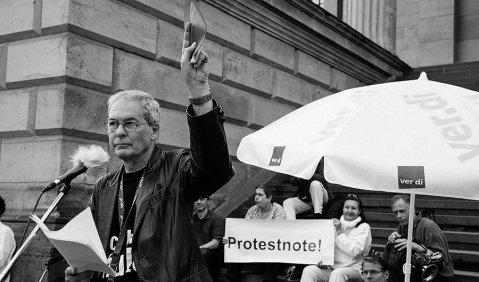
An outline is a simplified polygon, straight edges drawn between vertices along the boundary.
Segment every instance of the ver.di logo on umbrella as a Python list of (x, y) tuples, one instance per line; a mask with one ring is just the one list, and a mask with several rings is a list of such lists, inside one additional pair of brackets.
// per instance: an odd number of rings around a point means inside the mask
[(399, 189), (425, 188), (425, 183), (424, 166), (398, 166), (398, 179)]
[(286, 146), (275, 146), (273, 150), (272, 156), (270, 161), (269, 166), (280, 166), (281, 164), (283, 154), (285, 147)]

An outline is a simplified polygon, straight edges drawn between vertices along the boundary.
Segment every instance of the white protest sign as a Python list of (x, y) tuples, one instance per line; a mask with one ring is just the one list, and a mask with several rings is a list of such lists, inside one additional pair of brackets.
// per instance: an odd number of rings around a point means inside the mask
[(334, 252), (335, 230), (332, 220), (251, 220), (226, 218), (225, 236), (228, 243), (224, 247), (225, 262), (271, 262), (305, 264), (316, 264), (321, 260), (324, 265), (332, 265), (334, 262)]

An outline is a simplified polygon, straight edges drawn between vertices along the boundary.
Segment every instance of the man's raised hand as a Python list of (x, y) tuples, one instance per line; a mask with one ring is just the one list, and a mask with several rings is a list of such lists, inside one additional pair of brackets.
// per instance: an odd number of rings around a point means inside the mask
[(208, 59), (208, 55), (204, 51), (200, 50), (199, 51), (196, 59), (193, 55), (195, 52), (197, 44), (196, 42), (190, 45), (189, 40), (191, 29), (191, 23), (187, 22), (185, 26), (184, 36), (183, 40), (181, 62), (181, 73), (188, 87), (190, 94), (190, 98), (196, 98), (201, 97), (209, 93), (208, 74), (209, 76)]

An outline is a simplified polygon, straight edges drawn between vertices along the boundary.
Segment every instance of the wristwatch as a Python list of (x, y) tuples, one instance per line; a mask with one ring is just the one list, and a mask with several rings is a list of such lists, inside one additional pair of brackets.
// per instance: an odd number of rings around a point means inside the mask
[(190, 103), (194, 105), (200, 105), (205, 103), (211, 100), (212, 98), (212, 94), (211, 96), (212, 90), (210, 89), (208, 94), (201, 97), (195, 98), (189, 98)]

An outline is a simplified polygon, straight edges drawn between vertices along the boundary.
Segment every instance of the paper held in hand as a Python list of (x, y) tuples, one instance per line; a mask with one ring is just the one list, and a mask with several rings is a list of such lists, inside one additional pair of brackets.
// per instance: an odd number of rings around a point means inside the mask
[(74, 218), (61, 229), (57, 231), (50, 231), (46, 225), (34, 214), (31, 217), (39, 226), (50, 241), (57, 249), (72, 267), (76, 268), (78, 272), (83, 272), (88, 270), (106, 273), (112, 276), (116, 276), (115, 272), (108, 264), (108, 260), (102, 245), (96, 228), (94, 222), (90, 208), (88, 207)]
[(187, 0), (185, 4), (184, 22), (191, 22), (191, 27), (189, 40), (188, 45), (189, 46), (194, 42), (198, 43), (192, 56), (197, 60), (203, 45), (207, 31), (207, 26), (203, 16), (200, 11), (198, 3), (194, 0)]

